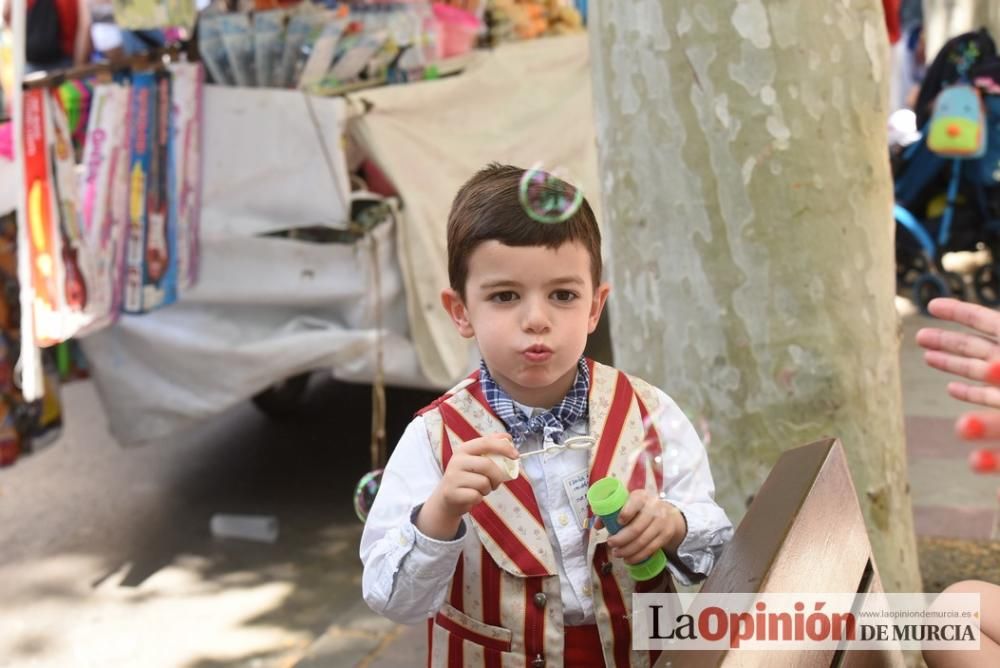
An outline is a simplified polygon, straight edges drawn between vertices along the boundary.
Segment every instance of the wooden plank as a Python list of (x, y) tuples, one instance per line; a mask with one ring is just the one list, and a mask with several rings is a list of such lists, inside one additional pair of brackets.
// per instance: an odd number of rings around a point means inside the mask
[[(701, 591), (707, 593), (847, 593), (882, 591), (862, 513), (841, 444), (836, 439), (827, 439), (784, 452), (761, 488)], [(748, 668), (769, 666), (877, 668), (904, 666), (900, 652), (790, 651), (717, 651), (664, 652), (655, 666), (704, 668), (717, 666)]]

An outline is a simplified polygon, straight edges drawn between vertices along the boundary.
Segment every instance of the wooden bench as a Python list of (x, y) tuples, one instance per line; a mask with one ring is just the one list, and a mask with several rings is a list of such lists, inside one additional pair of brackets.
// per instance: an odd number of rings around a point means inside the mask
[[(733, 538), (700, 591), (711, 593), (796, 593), (801, 592), (866, 593), (883, 591), (856, 493), (841, 443), (833, 438), (784, 452), (754, 499)], [(736, 666), (761, 668), (773, 666), (862, 668), (906, 665), (900, 651), (776, 651), (720, 650), (708, 651), (664, 652), (655, 665), (660, 668)]]

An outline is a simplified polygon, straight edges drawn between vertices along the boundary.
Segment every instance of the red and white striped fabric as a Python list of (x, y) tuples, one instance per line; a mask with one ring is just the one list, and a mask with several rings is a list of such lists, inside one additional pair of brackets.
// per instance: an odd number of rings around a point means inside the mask
[[(470, 513), (474, 531), (468, 531), (445, 604), (428, 623), (430, 666), (562, 667), (565, 631), (557, 565), (531, 485), (523, 475), (500, 486)], [(641, 453), (662, 454), (662, 448), (646, 417), (658, 410), (656, 389), (641, 380), (588, 360), (591, 371), (589, 406), (589, 432), (598, 442), (589, 459), (589, 482), (611, 475), (627, 482), (630, 489), (646, 486), (648, 476)], [(652, 666), (656, 654), (632, 651), (629, 615), (632, 593), (638, 589), (621, 560), (609, 561), (605, 531), (591, 530), (580, 538), (587, 541), (595, 615), (606, 665), (618, 668)], [(492, 412), (479, 386), (478, 371), (422, 412), (435, 456), (443, 471), (456, 447), (481, 435), (505, 430), (503, 424)], [(673, 590), (673, 583), (666, 570), (661, 578), (642, 584), (640, 591)], [(657, 476), (648, 484), (660, 484), (663, 479)]]

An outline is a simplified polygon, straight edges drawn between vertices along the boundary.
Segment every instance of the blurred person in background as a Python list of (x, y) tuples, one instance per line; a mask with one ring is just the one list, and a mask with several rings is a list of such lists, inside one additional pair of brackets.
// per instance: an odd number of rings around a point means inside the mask
[[(26, 30), (25, 39), (26, 73), (63, 68), (88, 63), (91, 53), (90, 25), (91, 21), (87, 0), (26, 0)], [(4, 23), (9, 25), (11, 20), (11, 2), (4, 3), (3, 15)]]
[(111, 0), (92, 0), (91, 9), (93, 20), (91, 35), (95, 51), (114, 64), (125, 58), (163, 47), (166, 42), (164, 31), (159, 29), (143, 30), (126, 30), (115, 24)]

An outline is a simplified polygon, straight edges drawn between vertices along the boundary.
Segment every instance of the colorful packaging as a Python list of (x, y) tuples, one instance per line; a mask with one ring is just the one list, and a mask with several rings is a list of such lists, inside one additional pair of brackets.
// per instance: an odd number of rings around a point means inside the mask
[(82, 314), (87, 304), (89, 286), (92, 280), (90, 257), (84, 245), (78, 213), (80, 211), (75, 160), (68, 119), (55, 92), (51, 91), (46, 97), (49, 108), (51, 139), (50, 144), (53, 191), (60, 234), (62, 268), (64, 279), (62, 283), (63, 294), (62, 329), (58, 340), (66, 340), (76, 333), (82, 323)]
[(229, 86), (234, 85), (236, 81), (222, 37), (221, 25), (222, 15), (207, 15), (199, 21), (198, 38), (198, 46), (201, 57), (211, 75), (214, 84)]
[(336, 60), (326, 79), (326, 83), (333, 84), (349, 82), (358, 78), (372, 59), (384, 45), (388, 35), (385, 30), (366, 33), (356, 33), (347, 37), (342, 40)]
[(310, 47), (310, 54), (304, 66), (298, 82), (298, 87), (305, 89), (318, 84), (325, 76), (330, 69), (337, 51), (337, 46), (346, 27), (346, 21), (337, 20), (326, 24), (319, 35)]
[(112, 321), (117, 320), (119, 314), (123, 309), (125, 286), (127, 244), (130, 231), (130, 207), (129, 190), (131, 174), (130, 170), (129, 129), (134, 121), (131, 115), (130, 95), (131, 83), (127, 82), (123, 87), (124, 115), (125, 121), (119, 129), (110, 177), (110, 212), (111, 220), (108, 227), (114, 232), (107, 243), (114, 245), (115, 266), (112, 271), (112, 304), (110, 317)]
[(172, 78), (169, 70), (156, 71), (154, 76), (156, 91), (154, 98), (155, 104), (152, 116), (153, 124), (149, 178), (147, 190), (147, 220), (143, 280), (142, 311), (150, 311), (176, 301), (177, 271), (176, 236), (170, 213), (171, 208), (176, 209), (176, 196), (172, 202), (170, 184), (174, 181), (171, 153), (171, 109), (172, 101), (171, 88)]
[(280, 62), (283, 50), (283, 44), (287, 14), (284, 10), (274, 10), (254, 13), (254, 56), (256, 84), (261, 87), (268, 87), (274, 85), (275, 77), (275, 72)]
[(255, 78), (253, 32), (248, 15), (243, 13), (223, 14), (219, 23), (223, 42), (237, 86), (252, 87), (256, 85)]
[(317, 34), (313, 31), (322, 21), (323, 13), (309, 8), (313, 5), (303, 4), (297, 12), (290, 17), (285, 36), (284, 52), (273, 83), (276, 87), (290, 87), (296, 79), (296, 74), (300, 64), (302, 48), (311, 34)]
[(127, 207), (127, 136), (128, 88), (119, 84), (103, 84), (95, 87), (84, 149), (83, 168), (79, 183), (81, 198), (80, 218), (84, 242), (92, 261), (93, 279), (90, 284), (89, 297), (85, 312), (84, 334), (95, 331), (117, 320), (120, 303), (121, 264), (128, 222), (125, 214)]
[(82, 150), (85, 140), (88, 121), (88, 115), (92, 102), (92, 87), (85, 81), (74, 79), (63, 82), (57, 89), (59, 98), (66, 113), (74, 147), (78, 151)]
[(34, 303), (30, 314), (34, 317), (35, 338), (38, 345), (50, 345), (58, 341), (59, 327), (57, 315), (61, 307), (60, 268), (59, 256), (61, 251), (53, 200), (48, 145), (48, 107), (45, 97), (47, 92), (39, 88), (24, 91), (24, 129), (25, 185), (27, 192), (27, 218), (30, 265), (30, 279), (34, 293)]
[(197, 282), (200, 251), (198, 246), (201, 197), (202, 109), (203, 71), (200, 64), (179, 63), (169, 66), (173, 76), (172, 141), (173, 178), (169, 189), (175, 206), (171, 206), (172, 226), (176, 231), (177, 289), (182, 293)]
[(155, 137), (156, 80), (152, 73), (140, 72), (133, 76), (129, 102), (130, 121), (128, 128), (129, 165), (128, 210), (128, 232), (126, 246), (123, 310), (129, 313), (141, 313), (143, 308), (144, 262), (146, 247), (147, 203), (152, 157), (152, 147)]

